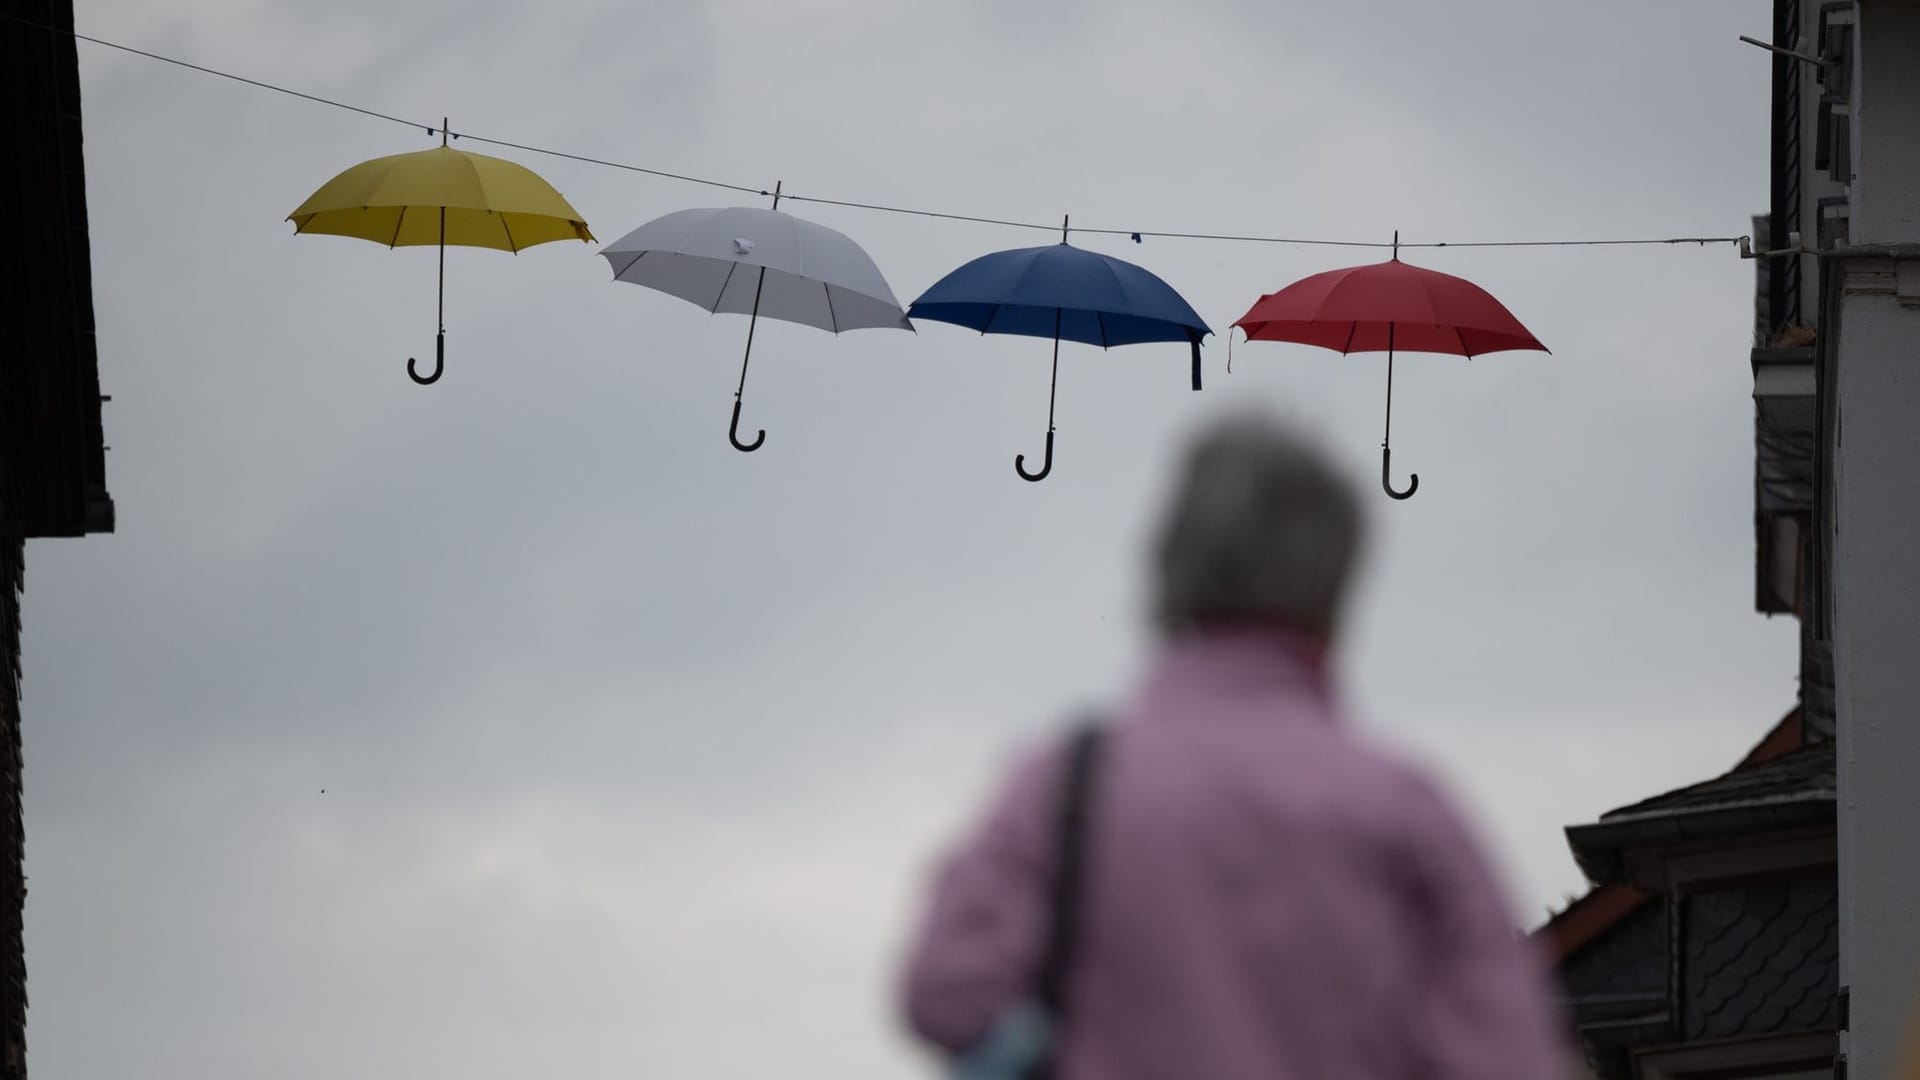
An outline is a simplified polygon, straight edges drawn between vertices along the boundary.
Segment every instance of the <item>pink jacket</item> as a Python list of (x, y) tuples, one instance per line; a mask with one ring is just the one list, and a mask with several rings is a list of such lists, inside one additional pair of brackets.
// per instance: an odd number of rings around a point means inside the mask
[[(1488, 866), (1446, 800), (1420, 773), (1362, 744), (1343, 728), (1316, 654), (1305, 642), (1270, 630), (1233, 630), (1190, 637), (1169, 646), (1136, 699), (1116, 714), (1098, 776), (1080, 953), (1070, 986), (1071, 1014), (1061, 1041), (1059, 1080), (1561, 1080), (1574, 1064), (1548, 1003), (1545, 967), (1517, 932)], [(1023, 763), (975, 831), (945, 863), (908, 960), (903, 987), (907, 1020), (923, 1038), (950, 1052), (968, 1046), (1030, 988), (1040, 946), (1051, 849), (1052, 804), (1063, 747), (1054, 746)]]

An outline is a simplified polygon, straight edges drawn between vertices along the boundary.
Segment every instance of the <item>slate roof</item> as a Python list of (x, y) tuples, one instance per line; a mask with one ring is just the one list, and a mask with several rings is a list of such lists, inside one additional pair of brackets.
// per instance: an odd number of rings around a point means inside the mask
[(1605, 999), (1623, 995), (1664, 994), (1667, 982), (1665, 959), (1668, 931), (1667, 904), (1657, 900), (1643, 905), (1568, 958), (1560, 966), (1560, 976), (1577, 1015), (1581, 1001)]
[(1602, 814), (1602, 822), (1640, 815), (1760, 805), (1810, 796), (1832, 798), (1836, 791), (1836, 760), (1832, 741), (1815, 744), (1758, 764), (1741, 766), (1718, 777), (1649, 798)]
[[(1622, 1080), (1633, 1075), (1632, 1052), (1649, 1047), (1827, 1030), (1837, 1025), (1838, 950), (1837, 879), (1828, 873), (1654, 900), (1641, 906), (1562, 960), (1558, 969), (1568, 1013), (1578, 1028), (1590, 1067), (1598, 1077)], [(1682, 955), (1677, 967), (1669, 962), (1676, 940)], [(1674, 911), (1678, 911), (1679, 934), (1673, 934)]]
[(1837, 1025), (1838, 952), (1837, 879), (1827, 874), (1735, 890), (1687, 895), (1683, 902), (1684, 980), (1683, 1029), (1688, 1041), (1720, 1039), (1831, 1027)]
[[(1560, 980), (1593, 1074), (1606, 1080), (1625, 1080), (1633, 1075), (1632, 1053), (1646, 1047), (1831, 1029), (1837, 1024), (1837, 880), (1830, 870), (1732, 888), (1648, 896), (1620, 884), (1600, 885), (1537, 932), (1558, 948)], [(1737, 842), (1731, 823), (1750, 833), (1786, 827), (1807, 813), (1831, 815), (1835, 789), (1835, 755), (1831, 741), (1802, 747), (1799, 710), (1789, 714), (1731, 772), (1612, 810), (1590, 825), (1567, 830), (1584, 865), (1618, 856), (1623, 845), (1705, 837), (1710, 825)]]

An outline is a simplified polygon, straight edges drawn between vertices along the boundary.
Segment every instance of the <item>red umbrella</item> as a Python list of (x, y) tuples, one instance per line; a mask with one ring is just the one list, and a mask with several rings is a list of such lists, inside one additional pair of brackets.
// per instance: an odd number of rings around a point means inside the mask
[(1394, 350), (1473, 356), (1507, 350), (1548, 351), (1496, 298), (1465, 279), (1400, 262), (1396, 231), (1392, 260), (1315, 274), (1260, 299), (1235, 325), (1251, 340), (1289, 341), (1337, 350), (1342, 353), (1386, 351), (1388, 355), (1386, 434), (1383, 438), (1382, 486), (1391, 497), (1405, 500), (1416, 492), (1419, 478), (1413, 474), (1405, 491), (1395, 490), (1390, 481), (1391, 388)]

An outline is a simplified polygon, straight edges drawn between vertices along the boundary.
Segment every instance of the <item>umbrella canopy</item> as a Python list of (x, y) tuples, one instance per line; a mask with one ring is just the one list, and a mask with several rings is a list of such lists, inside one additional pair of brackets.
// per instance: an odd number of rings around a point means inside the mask
[(1036, 474), (1024, 469), (1024, 454), (1016, 457), (1016, 471), (1029, 482), (1046, 478), (1052, 466), (1059, 344), (1062, 339), (1103, 347), (1167, 341), (1188, 341), (1192, 359), (1192, 390), (1201, 390), (1200, 344), (1211, 330), (1179, 293), (1154, 274), (1134, 264), (1067, 244), (1065, 224), (1059, 244), (997, 252), (974, 259), (949, 273), (924, 292), (907, 311), (911, 318), (948, 322), (981, 332), (1053, 338), (1054, 344), (1045, 463)]
[[(914, 329), (874, 261), (858, 244), (837, 231), (774, 209), (750, 207), (690, 209), (671, 213), (640, 226), (600, 252), (613, 268), (615, 280), (645, 286), (691, 302), (711, 312), (749, 313), (750, 323), (729, 436), (736, 449), (750, 453), (764, 442), (764, 429), (749, 443), (739, 440), (738, 429), (754, 327), (760, 315), (840, 333), (862, 328)], [(774, 206), (781, 198), (776, 184)]]
[(445, 247), (450, 244), (515, 252), (550, 241), (574, 239), (590, 242), (594, 238), (576, 210), (545, 180), (516, 162), (448, 148), (444, 126), (442, 147), (368, 160), (346, 170), (324, 184), (288, 216), (298, 233), (357, 237), (392, 247), (434, 245), (440, 248), (440, 325), (436, 343), (436, 365), (430, 377), (418, 374), (413, 358), (408, 360), (408, 373), (421, 385), (437, 381), (444, 369), (444, 289)]
[(1290, 341), (1349, 353), (1397, 350), (1472, 356), (1511, 350), (1546, 350), (1506, 307), (1482, 288), (1469, 280), (1401, 262), (1396, 258), (1390, 261), (1318, 273), (1261, 298), (1236, 324), (1252, 340)]
[(289, 216), (297, 232), (357, 237), (393, 247), (447, 244), (516, 252), (543, 243), (561, 240), (594, 240), (585, 222), (564, 197), (537, 174), (513, 161), (444, 147), (372, 159), (349, 168), (323, 185)]
[(1073, 246), (1065, 243), (997, 252), (977, 258), (946, 274), (911, 305), (910, 316), (952, 323), (982, 332), (1053, 338), (1106, 347), (1150, 342), (1185, 341), (1195, 346), (1211, 330), (1179, 293), (1149, 270), (1117, 258)]
[(1396, 234), (1394, 256), (1389, 261), (1314, 274), (1260, 299), (1233, 325), (1243, 330), (1249, 340), (1291, 341), (1348, 353), (1384, 351), (1388, 353), (1386, 433), (1383, 439), (1382, 486), (1395, 499), (1409, 498), (1418, 488), (1418, 476), (1414, 473), (1406, 490), (1395, 489), (1389, 478), (1392, 368), (1395, 349), (1471, 357), (1501, 351), (1520, 350), (1549, 351), (1499, 301), (1479, 286), (1465, 279), (1399, 261)]
[(641, 285), (684, 299), (708, 311), (742, 314), (757, 314), (834, 332), (877, 327), (913, 329), (896, 297), (872, 258), (855, 241), (833, 229), (775, 210), (753, 206), (681, 210), (642, 225), (599, 252), (615, 270), (615, 280)]

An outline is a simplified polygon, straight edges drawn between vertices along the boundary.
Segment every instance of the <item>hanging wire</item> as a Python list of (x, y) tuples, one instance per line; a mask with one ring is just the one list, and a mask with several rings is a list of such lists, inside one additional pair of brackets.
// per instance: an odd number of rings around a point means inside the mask
[[(318, 95), (247, 77), (2, 12), (0, 20), (72, 37), (76, 40), (370, 117), (426, 131), (429, 135), (438, 133), (437, 127)], [(470, 133), (448, 131), (455, 138), (593, 165), (747, 194), (769, 196), (770, 190), (641, 166)], [(1751, 240), (1750, 235), (1629, 239), (1434, 242), (1400, 242), (1401, 248), (1494, 248), (1737, 244)], [(1149, 238), (1355, 248), (1389, 248), (1389, 242), (1336, 240), (1238, 234), (1076, 227), (1069, 231), (1089, 235), (1126, 236), (1137, 242)], [(904, 215), (1041, 231), (1057, 228), (1049, 224), (805, 195), (786, 195), (789, 200)]]
[(1081, 227), (1073, 227), (1071, 232), (1130, 237), (1138, 241), (1143, 238), (1158, 238), (1357, 248), (1477, 248), (1660, 245), (1738, 243), (1743, 236), (1624, 239), (1520, 241), (1424, 242), (1351, 241), (1269, 236)]
[(1138, 240), (1142, 238), (1160, 238), (1259, 243), (1291, 245), (1375, 248), (1386, 248), (1393, 245), (1385, 242), (1350, 241), (1210, 233), (1158, 231), (1108, 228), (1073, 227), (1072, 232), (1089, 234), (1125, 236)]
[(1461, 248), (1613, 246), (1646, 245), (1678, 245), (1691, 244), (1702, 246), (1713, 243), (1736, 244), (1743, 240), (1750, 240), (1751, 236), (1722, 236), (1718, 237), (1688, 237), (1633, 239), (1609, 239), (1562, 241), (1505, 241), (1400, 243), (1399, 247), (1432, 248)]
[(432, 131), (435, 127), (388, 114), (192, 63), (187, 61), (83, 34), (71, 29), (63, 28), (0, 12), (0, 19), (49, 32), (66, 35), (78, 40), (225, 79), (407, 126)]
[(573, 161), (760, 196), (771, 196), (771, 190), (735, 184), (607, 160), (462, 132), (452, 132), (455, 138), (502, 147), (506, 147)]
[(1059, 227), (1049, 224), (1033, 223), (954, 213), (914, 209), (878, 204), (800, 195), (788, 195), (784, 197), (792, 200), (898, 214), (1036, 230), (1051, 231)]

